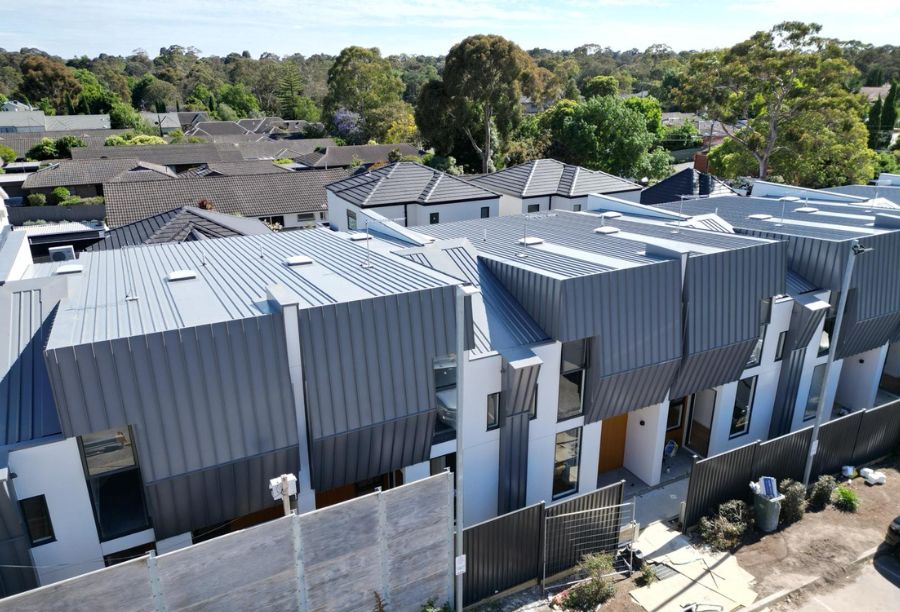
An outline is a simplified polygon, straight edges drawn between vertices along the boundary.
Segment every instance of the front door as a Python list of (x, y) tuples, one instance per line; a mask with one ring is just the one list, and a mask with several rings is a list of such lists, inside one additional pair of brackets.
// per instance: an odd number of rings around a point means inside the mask
[(624, 456), (628, 417), (627, 413), (602, 420), (599, 463), (598, 472), (602, 473), (622, 467), (624, 463)]

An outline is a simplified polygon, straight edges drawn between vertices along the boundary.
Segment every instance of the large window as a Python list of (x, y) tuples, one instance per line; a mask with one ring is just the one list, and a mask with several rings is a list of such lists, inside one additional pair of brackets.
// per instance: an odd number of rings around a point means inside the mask
[(487, 430), (493, 429), (499, 426), (500, 394), (499, 392), (487, 395)]
[(144, 497), (144, 487), (137, 461), (131, 429), (127, 427), (84, 435), (79, 439), (83, 463), (96, 524), (101, 541), (106, 541), (150, 528)]
[(555, 446), (554, 469), (552, 497), (556, 499), (577, 492), (578, 488), (578, 480), (580, 451), (581, 427), (561, 432), (556, 434)]
[(358, 228), (357, 221), (357, 217), (355, 211), (348, 210), (346, 211), (347, 219), (347, 226), (349, 231), (356, 231)]
[(817, 415), (818, 406), (824, 385), (824, 379), (826, 364), (815, 365), (810, 384), (809, 392), (804, 412), (803, 421), (813, 420)]
[(564, 420), (582, 414), (583, 408), (583, 394), (585, 370), (587, 365), (587, 340), (580, 340), (563, 343), (561, 353), (561, 368), (559, 384), (558, 420)]
[(457, 380), (456, 359), (454, 354), (435, 357), (433, 364), (433, 373), (437, 402), (438, 420), (435, 434), (443, 441), (451, 439), (455, 436), (457, 414), (457, 397), (456, 384)]
[(730, 429), (730, 437), (732, 438), (748, 433), (751, 415), (757, 377), (753, 376), (738, 381), (733, 410)]
[(32, 546), (36, 546), (55, 541), (55, 536), (45, 497), (44, 494), (20, 500), (20, 506), (26, 525), (30, 541)]
[(765, 323), (760, 326), (760, 333), (746, 366), (748, 368), (757, 366), (760, 364), (763, 350), (765, 337), (767, 326)]
[(774, 361), (778, 362), (783, 359), (783, 355), (786, 337), (787, 331), (782, 331), (779, 335), (777, 342), (775, 357)]

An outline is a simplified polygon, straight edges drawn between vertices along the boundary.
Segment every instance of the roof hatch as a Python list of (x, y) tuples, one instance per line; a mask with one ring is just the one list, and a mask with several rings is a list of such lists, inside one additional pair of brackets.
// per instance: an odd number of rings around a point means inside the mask
[(177, 270), (170, 272), (167, 276), (167, 282), (175, 282), (187, 280), (194, 279), (198, 276), (194, 270), (184, 269), (186, 270)]
[(620, 229), (612, 226), (602, 226), (594, 229), (593, 232), (599, 234), (604, 234), (606, 235), (618, 233)]
[(528, 246), (543, 244), (544, 240), (538, 237), (530, 236), (525, 236), (517, 241), (519, 245)]
[(801, 213), (815, 213), (819, 211), (819, 208), (804, 206), (806, 207), (800, 207), (795, 209), (794, 212)]
[(288, 257), (285, 261), (285, 264), (292, 267), (305, 265), (312, 264), (313, 262), (312, 258), (304, 255), (296, 255)]
[(371, 237), (368, 233), (362, 232), (355, 232), (350, 234), (349, 238), (353, 241), (362, 241), (367, 240)]
[(757, 213), (753, 214), (749, 214), (748, 219), (755, 220), (767, 220), (772, 218), (772, 215), (764, 213)]

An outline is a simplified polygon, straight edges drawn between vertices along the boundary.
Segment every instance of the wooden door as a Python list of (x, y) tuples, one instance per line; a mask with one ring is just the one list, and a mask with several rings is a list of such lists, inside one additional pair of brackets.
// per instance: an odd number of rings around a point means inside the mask
[(622, 467), (624, 462), (624, 454), (627, 429), (628, 413), (602, 420), (601, 431), (599, 465), (598, 472), (602, 473)]

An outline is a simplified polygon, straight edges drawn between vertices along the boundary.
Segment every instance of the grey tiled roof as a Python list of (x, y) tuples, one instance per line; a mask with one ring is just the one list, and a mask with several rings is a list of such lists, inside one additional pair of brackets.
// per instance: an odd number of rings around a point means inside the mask
[(216, 174), (223, 176), (256, 175), (259, 174), (277, 174), (285, 172), (291, 172), (291, 170), (275, 164), (269, 160), (248, 160), (239, 162), (211, 162), (203, 167), (192, 168), (181, 173), (178, 175), (183, 177), (198, 176), (208, 176)]
[(329, 185), (327, 189), (347, 201), (363, 207), (379, 206), (408, 203), (431, 204), (484, 199), (497, 199), (496, 194), (450, 175), (414, 162), (397, 162), (373, 171), (356, 175)]
[(67, 115), (47, 116), (45, 119), (45, 130), (51, 131), (92, 130), (111, 129), (110, 118), (108, 114), (98, 114), (96, 115)]
[(127, 159), (73, 160), (60, 160), (28, 176), (23, 185), (23, 189), (34, 189), (67, 186), (99, 184), (110, 181), (127, 174), (122, 180), (137, 180), (174, 178), (173, 174), (163, 167), (144, 164), (136, 159)]
[(218, 161), (239, 161), (243, 159), (238, 151), (219, 150), (214, 144), (207, 143), (151, 145), (107, 147), (103, 146), (80, 147), (72, 150), (73, 159), (99, 159), (134, 158), (163, 165), (180, 165), (199, 164)]
[(700, 172), (692, 168), (687, 168), (664, 179), (642, 191), (640, 197), (640, 203), (650, 205), (661, 203), (677, 201), (682, 195), (687, 196), (733, 195), (737, 193), (718, 179), (709, 174)]
[(218, 150), (230, 152), (238, 151), (243, 159), (277, 159), (283, 157), (288, 157), (294, 159), (313, 152), (317, 149), (334, 146), (334, 140), (330, 138), (290, 139), (274, 139), (265, 138), (252, 142), (217, 143)]
[(104, 239), (86, 248), (85, 252), (94, 252), (148, 244), (191, 241), (196, 240), (268, 233), (272, 230), (256, 219), (239, 217), (192, 207), (184, 207), (169, 211), (108, 231)]
[(325, 186), (345, 176), (345, 171), (338, 169), (325, 170), (309, 170), (260, 175), (216, 176), (136, 183), (104, 183), (108, 226), (115, 228), (184, 205), (194, 205), (203, 199), (209, 200), (217, 211), (229, 214), (240, 214), (249, 218), (289, 213), (318, 212), (327, 210)]
[(102, 147), (109, 136), (120, 135), (128, 132), (129, 130), (117, 129), (113, 130), (93, 130), (40, 132), (22, 133), (0, 133), (0, 143), (13, 149), (19, 157), (24, 157), (28, 150), (40, 142), (42, 138), (58, 139), (64, 136), (75, 136), (82, 139), (86, 146)]
[(608, 194), (641, 189), (636, 183), (606, 173), (564, 163), (551, 159), (541, 159), (527, 162), (497, 172), (472, 179), (471, 182), (489, 190), (522, 198), (555, 195), (567, 197), (579, 197), (593, 193)]
[(235, 122), (227, 121), (206, 121), (196, 123), (190, 132), (192, 134), (201, 136), (205, 134), (211, 135), (237, 135), (246, 134), (248, 130)]
[(315, 152), (298, 160), (312, 167), (324, 167), (351, 166), (356, 158), (363, 164), (370, 164), (381, 161), (388, 161), (388, 157), (392, 151), (396, 149), (403, 155), (418, 155), (418, 149), (412, 145), (403, 143), (395, 144), (356, 145), (350, 146), (327, 146), (324, 155)]

